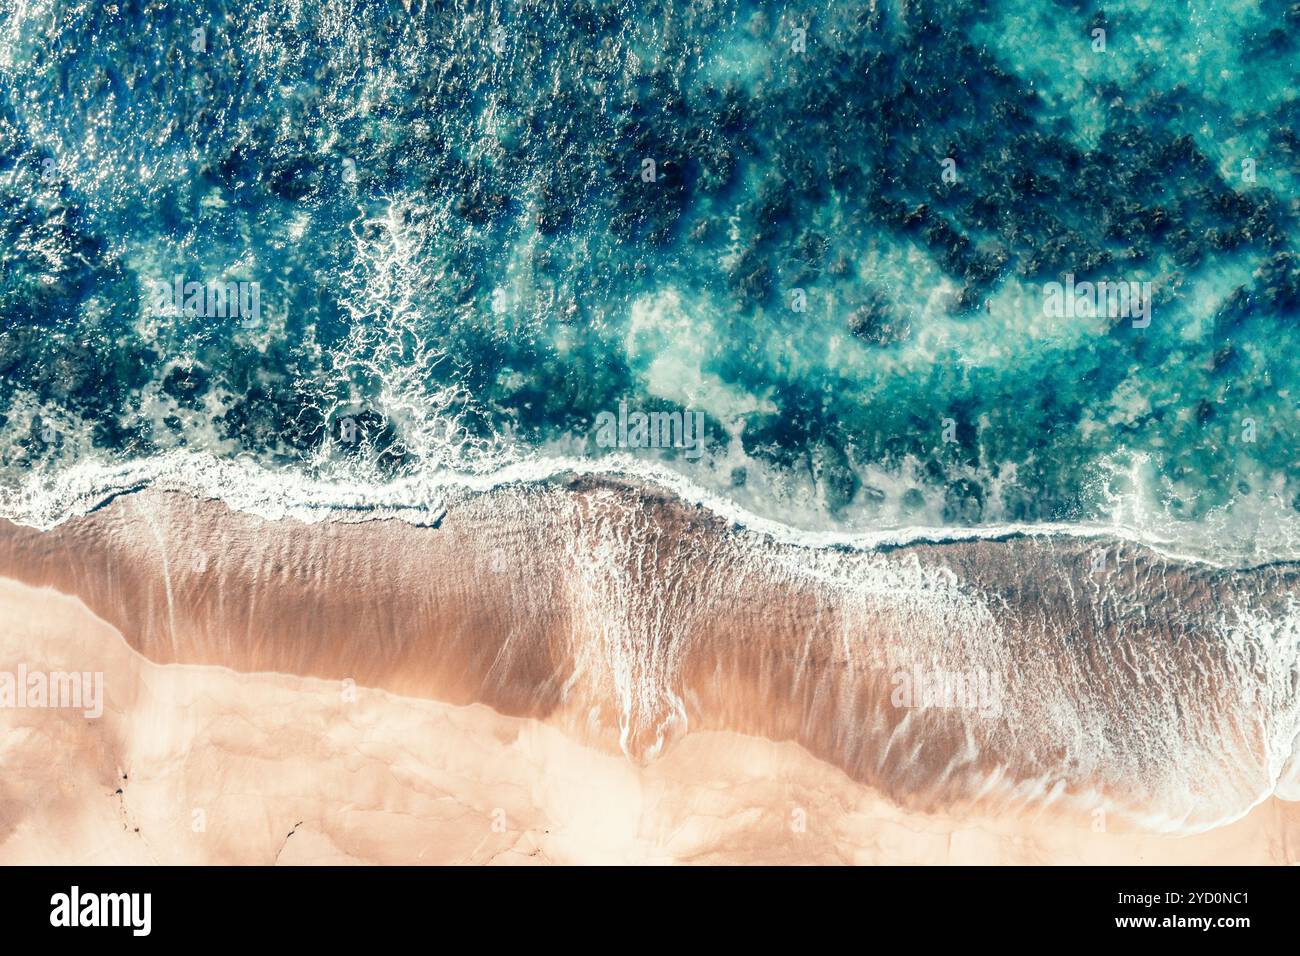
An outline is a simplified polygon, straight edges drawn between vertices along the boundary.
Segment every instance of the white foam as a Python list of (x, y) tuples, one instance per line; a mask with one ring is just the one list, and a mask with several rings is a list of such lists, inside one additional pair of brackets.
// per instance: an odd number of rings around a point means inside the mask
[[(193, 494), (269, 520), (293, 519), (303, 522), (396, 518), (417, 525), (431, 524), (455, 496), (486, 492), (504, 485), (541, 483), (569, 475), (637, 481), (673, 495), (686, 504), (700, 506), (730, 523), (767, 535), (775, 541), (814, 549), (835, 548), (870, 550), (918, 543), (997, 539), (1012, 536), (1060, 536), (1108, 539), (1140, 544), (1168, 558), (1229, 568), (1237, 563), (1212, 550), (1213, 542), (1176, 534), (1182, 526), (1158, 525), (1137, 507), (1109, 522), (1011, 522), (979, 526), (913, 526), (854, 532), (806, 529), (753, 513), (717, 491), (703, 487), (666, 464), (618, 453), (597, 459), (573, 456), (501, 456), (476, 470), (454, 471), (447, 469), (380, 482), (373, 473), (354, 475), (338, 464), (317, 463), (318, 477), (296, 469), (267, 469), (248, 455), (231, 461), (201, 451), (179, 450), (121, 463), (86, 458), (56, 471), (33, 472), (16, 488), (0, 488), (0, 517), (39, 529), (50, 529), (77, 515), (87, 514), (119, 494), (147, 487)], [(1258, 561), (1300, 559), (1300, 553), (1287, 546), (1281, 554), (1263, 554)]]

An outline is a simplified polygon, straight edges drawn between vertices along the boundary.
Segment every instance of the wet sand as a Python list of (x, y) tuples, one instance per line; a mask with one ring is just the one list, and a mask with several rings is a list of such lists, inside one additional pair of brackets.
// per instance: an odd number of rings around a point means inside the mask
[[(1295, 796), (1294, 568), (1225, 573), (1110, 544), (1110, 564), (1096, 571), (1096, 542), (1031, 539), (911, 547), (882, 555), (826, 553), (776, 544), (661, 496), (626, 486), (577, 483), (567, 487), (515, 488), (453, 502), (437, 529), (392, 522), (269, 522), (173, 492), (132, 493), (48, 532), (0, 526), (0, 660), (106, 672), (108, 707), (99, 721), (65, 711), (0, 710), (7, 773), (0, 808), (0, 861), (191, 862), (1295, 862), (1299, 851)], [(948, 672), (985, 668), (1004, 682), (998, 713), (894, 705), (894, 675), (928, 668)], [(1181, 838), (1144, 831), (1206, 829)]]

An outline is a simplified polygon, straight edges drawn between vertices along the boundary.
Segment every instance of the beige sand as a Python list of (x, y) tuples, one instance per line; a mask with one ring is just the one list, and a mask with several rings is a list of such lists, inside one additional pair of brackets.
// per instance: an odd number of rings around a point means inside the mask
[[(150, 661), (319, 678), (455, 705), (484, 704), (503, 716), (540, 720), (581, 744), (648, 764), (670, 753), (685, 733), (727, 732), (793, 743), (904, 810), (1001, 818), (1070, 805), (1075, 813), (1105, 810), (1107, 827), (1184, 832), (1234, 822), (1267, 796), (1300, 796), (1300, 697), (1295, 680), (1300, 566), (1224, 572), (1108, 541), (1107, 574), (1093, 573), (1094, 542), (1050, 537), (919, 545), (878, 553), (796, 548), (731, 526), (707, 512), (643, 487), (590, 482), (506, 487), (450, 501), (437, 529), (390, 520), (268, 521), (181, 493), (150, 490), (127, 494), (45, 533), (0, 521), (0, 576), (78, 597)], [(890, 695), (893, 678), (914, 668), (990, 672), (1006, 683), (1001, 711), (899, 705)]]
[(100, 720), (61, 710), (0, 710), (0, 863), (499, 863), (1293, 863), (1300, 859), (1300, 806), (1270, 800), (1230, 827), (1183, 838), (1093, 832), (1093, 820), (1060, 816), (969, 818), (904, 812), (798, 746), (727, 732), (690, 732), (659, 759), (642, 768), (621, 755), (585, 746), (544, 720), (503, 716), (482, 705), (455, 706), (285, 675), (240, 674), (215, 666), (153, 664), (129, 648), (122, 636), (73, 597), (0, 580), (0, 661), (23, 661), (32, 669), (103, 670), (107, 703)]

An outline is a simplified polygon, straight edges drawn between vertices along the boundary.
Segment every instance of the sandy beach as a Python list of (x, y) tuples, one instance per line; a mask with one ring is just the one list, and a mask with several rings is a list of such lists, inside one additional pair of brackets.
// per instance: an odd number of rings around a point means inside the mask
[[(137, 863), (1294, 863), (1300, 856), (1300, 818), (1294, 796), (1294, 690), (1273, 680), (1256, 652), (1249, 681), (1225, 649), (1195, 638), (1235, 594), (1264, 618), (1294, 592), (1293, 570), (1229, 576), (1210, 572), (1137, 553), (1091, 598), (1077, 586), (1088, 543), (1027, 541), (917, 547), (863, 564), (822, 561), (774, 545), (757, 555), (743, 532), (658, 496), (625, 487), (584, 486), (466, 498), (434, 529), (389, 522), (269, 522), (173, 492), (132, 493), (46, 533), (7, 524), (0, 532), (0, 662), (10, 668), (104, 673), (105, 707), (97, 720), (66, 709), (0, 709), (5, 777), (0, 794), (0, 862)], [(978, 660), (1000, 670), (1009, 697), (998, 714), (895, 706), (888, 675), (935, 660), (953, 667), (976, 661), (972, 644), (1022, 642)], [(1176, 714), (1139, 713), (1119, 674), (1142, 673), (1148, 704), (1168, 694)], [(1025, 693), (1047, 668), (1057, 682), (1051, 715)], [(1090, 622), (1055, 648), (1054, 614)], [(997, 559), (1015, 566), (1021, 594), (997, 582)], [(1149, 682), (1177, 662), (1185, 669), (1165, 688)], [(1143, 591), (1141, 618), (1123, 599), (1133, 583)], [(1001, 606), (983, 599), (1000, 586)]]

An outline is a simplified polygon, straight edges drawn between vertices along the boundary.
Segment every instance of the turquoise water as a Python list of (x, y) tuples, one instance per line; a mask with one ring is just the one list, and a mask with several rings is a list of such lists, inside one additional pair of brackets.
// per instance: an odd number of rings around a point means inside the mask
[[(1300, 337), (1300, 99), (1300, 14), (1292, 3), (1108, 4), (1104, 13), (1070, 2), (830, 4), (434, 3), (0, 3), (0, 197), (5, 205), (0, 282), (0, 483), (11, 505), (78, 465), (104, 467), (186, 451), (309, 478), (351, 475), (376, 487), (427, 473), (489, 473), (508, 461), (552, 458), (654, 460), (709, 491), (793, 526), (838, 529), (1097, 521), (1157, 527), (1168, 540), (1231, 540), (1234, 555), (1258, 559), (1300, 551), (1300, 471), (1295, 467)], [(1043, 315), (1043, 285), (1070, 273), (1079, 280), (1151, 282), (1152, 321)], [(594, 423), (623, 402), (634, 411), (705, 413), (706, 450), (602, 447)], [(259, 284), (257, 321), (156, 313), (150, 290), (173, 279)]]

